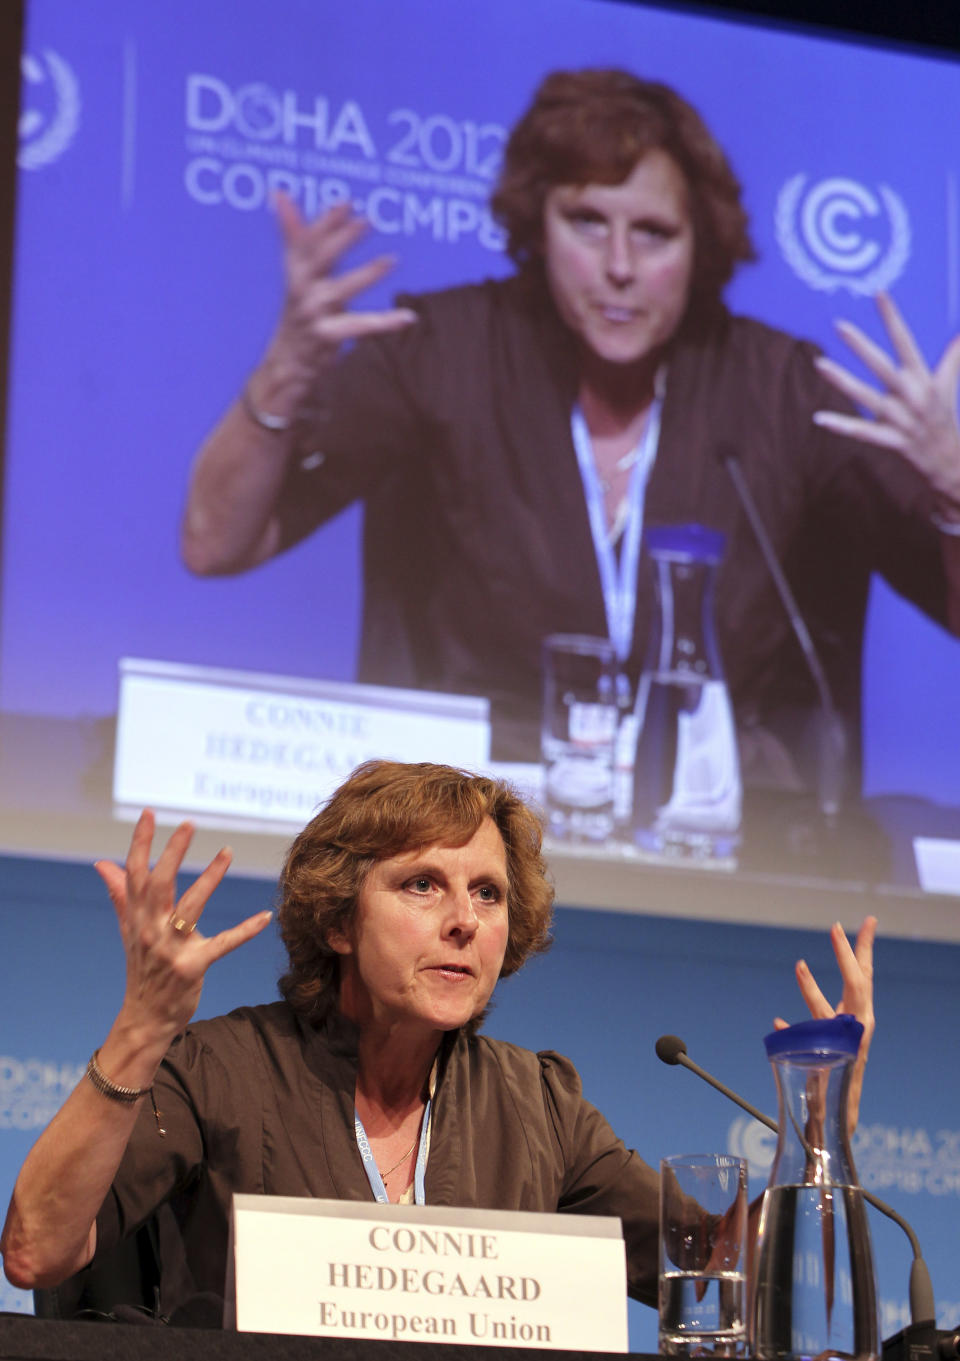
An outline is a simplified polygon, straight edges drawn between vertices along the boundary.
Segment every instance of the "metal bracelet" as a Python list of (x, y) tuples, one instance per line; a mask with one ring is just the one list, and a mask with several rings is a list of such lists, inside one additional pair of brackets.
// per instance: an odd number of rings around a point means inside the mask
[(108, 1099), (124, 1104), (132, 1104), (152, 1090), (148, 1087), (140, 1089), (133, 1088), (117, 1084), (107, 1077), (99, 1066), (98, 1061), (99, 1048), (90, 1057), (86, 1070), (86, 1075), (97, 1091)]
[(950, 521), (945, 519), (936, 512), (931, 512), (930, 518), (933, 524), (940, 532), (952, 537), (960, 537), (960, 521)]
[(240, 401), (246, 414), (259, 427), (271, 433), (281, 433), (289, 430), (294, 424), (293, 418), (281, 416), (262, 410), (255, 406), (249, 391), (250, 378), (241, 391)]

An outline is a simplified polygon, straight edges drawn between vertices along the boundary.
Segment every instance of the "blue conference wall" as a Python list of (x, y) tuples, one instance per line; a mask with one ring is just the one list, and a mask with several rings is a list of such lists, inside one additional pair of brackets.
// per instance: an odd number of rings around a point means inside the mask
[[(728, 1148), (751, 1158), (751, 1192), (761, 1191), (772, 1155), (771, 1137), (682, 1069), (664, 1067), (654, 1056), (654, 1040), (663, 1032), (682, 1034), (693, 1057), (775, 1115), (774, 1089), (761, 1041), (776, 1014), (799, 1020), (804, 1011), (791, 974), (796, 958), (805, 957), (834, 994), (837, 975), (825, 933), (796, 929), (748, 927), (562, 908), (558, 913), (554, 949), (502, 986), (487, 1031), (534, 1048), (555, 1048), (575, 1059), (588, 1097), (606, 1113), (619, 1133), (653, 1163), (665, 1153)], [(101, 1041), (122, 996), (123, 967), (112, 911), (91, 868), (67, 863), (0, 858), (0, 925), (3, 1020), (0, 1032), (0, 1198), (6, 1199), (21, 1160), (40, 1129), (82, 1073), (89, 1053)], [(960, 1099), (951, 1060), (960, 1028), (960, 946), (881, 938), (877, 951), (878, 1025), (855, 1150), (860, 1178), (914, 1222), (930, 1264), (942, 1325), (960, 1323), (960, 1280), (956, 1228), (960, 1190)], [(272, 1001), (284, 954), (273, 929), (210, 972), (200, 1014), (215, 1014), (243, 1002)], [(874, 1215), (872, 1225), (879, 1276), (883, 1333), (889, 1335), (905, 1323), (909, 1252), (901, 1232)], [(224, 884), (208, 910), (208, 930), (220, 928), (273, 900), (272, 884), (235, 878)], [(631, 1305), (631, 1349), (655, 1349), (655, 1317), (651, 1310)], [(0, 1292), (0, 1308), (28, 1309), (28, 1298), (6, 1286)]]

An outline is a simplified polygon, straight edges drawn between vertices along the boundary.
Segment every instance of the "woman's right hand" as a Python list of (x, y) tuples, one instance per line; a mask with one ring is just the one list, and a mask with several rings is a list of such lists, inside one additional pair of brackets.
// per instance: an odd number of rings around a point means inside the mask
[(264, 363), (284, 370), (288, 379), (306, 385), (333, 359), (343, 342), (401, 329), (416, 321), (416, 313), (403, 307), (376, 311), (347, 311), (347, 304), (386, 275), (395, 263), (394, 256), (384, 255), (338, 274), (334, 272), (341, 258), (369, 230), (366, 221), (346, 202), (333, 206), (311, 222), (304, 219), (292, 199), (279, 191), (273, 200), (283, 237), (286, 293), (279, 324)]
[[(175, 879), (193, 835), (189, 822), (174, 830), (152, 870), (149, 863), (156, 819), (145, 811), (136, 824), (125, 866), (100, 861), (96, 867), (107, 887), (116, 912), (126, 954), (127, 990), (119, 1013), (96, 1055), (101, 1072), (117, 1087), (149, 1089), (170, 1042), (187, 1025), (198, 1003), (204, 977), (210, 965), (263, 930), (273, 914), (262, 911), (234, 927), (207, 938), (194, 928), (230, 862), (230, 852), (224, 849), (178, 899)], [(84, 1076), (34, 1144), (17, 1180), (0, 1243), (6, 1274), (13, 1284), (25, 1289), (54, 1285), (89, 1262), (96, 1247), (96, 1216), (111, 1185), (140, 1112), (141, 1102), (111, 1099)]]
[[(94, 866), (106, 885), (117, 916), (126, 957), (126, 989), (118, 1025), (137, 1033), (146, 1063), (158, 1062), (174, 1037), (187, 1026), (197, 1007), (206, 971), (215, 962), (262, 931), (272, 917), (269, 911), (257, 913), (239, 924), (207, 938), (196, 928), (203, 910), (230, 865), (231, 852), (224, 848), (178, 899), (176, 878), (193, 836), (193, 827), (185, 821), (174, 830), (152, 869), (150, 856), (155, 829), (154, 813), (145, 810), (137, 821), (124, 867), (105, 860)], [(148, 1074), (140, 1082), (149, 1083)]]
[(234, 402), (200, 449), (193, 466), (183, 522), (181, 550), (187, 569), (202, 576), (245, 571), (274, 556), (282, 547), (282, 531), (276, 510), (298, 434), (298, 422), (316, 396), (319, 378), (334, 362), (342, 343), (402, 329), (416, 321), (416, 312), (401, 307), (379, 311), (349, 310), (348, 304), (392, 269), (393, 258), (385, 255), (337, 273), (342, 258), (368, 228), (349, 203), (337, 204), (312, 221), (305, 221), (291, 198), (277, 192), (274, 202), (283, 237), (286, 292), (278, 323), (262, 359), (245, 384), (243, 397)]

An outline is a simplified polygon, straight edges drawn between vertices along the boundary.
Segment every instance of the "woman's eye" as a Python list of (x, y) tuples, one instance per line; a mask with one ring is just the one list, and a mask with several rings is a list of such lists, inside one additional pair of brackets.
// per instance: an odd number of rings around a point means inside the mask
[(431, 882), (429, 878), (425, 876), (418, 876), (408, 882), (408, 887), (413, 891), (417, 893), (424, 894), (429, 892), (431, 887)]
[(499, 891), (494, 885), (485, 885), (480, 888), (478, 895), (481, 901), (485, 903), (495, 903), (499, 901), (500, 897)]
[(583, 234), (594, 235), (602, 234), (606, 229), (606, 222), (602, 217), (593, 212), (586, 210), (575, 210), (568, 215), (568, 219), (575, 230)]
[(633, 236), (641, 242), (665, 242), (671, 240), (676, 234), (675, 230), (666, 224), (654, 222), (638, 223), (633, 229)]

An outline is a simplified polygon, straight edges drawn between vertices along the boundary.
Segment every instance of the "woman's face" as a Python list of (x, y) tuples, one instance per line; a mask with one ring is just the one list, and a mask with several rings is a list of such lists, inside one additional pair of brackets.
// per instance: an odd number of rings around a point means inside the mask
[(656, 148), (642, 156), (626, 180), (616, 185), (556, 186), (547, 193), (544, 211), (544, 255), (546, 274), (554, 301), (563, 320), (596, 358), (618, 365), (640, 362), (658, 352), (674, 336), (687, 308), (694, 266), (694, 237), (685, 178), (672, 157)]
[(364, 880), (350, 933), (330, 935), (329, 943), (340, 955), (340, 1009), (361, 1026), (389, 1027), (409, 1023), (438, 1032), (462, 1026), (486, 1007), (500, 973), (508, 938), (506, 849), (493, 820), (486, 817), (472, 838), (460, 847), (438, 844), (409, 851), (375, 862)]

